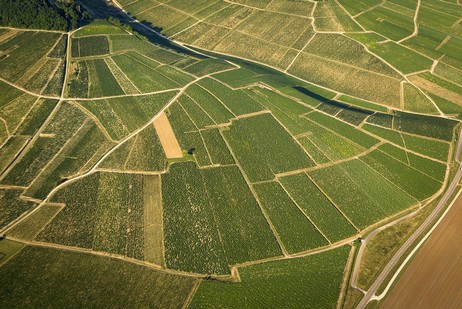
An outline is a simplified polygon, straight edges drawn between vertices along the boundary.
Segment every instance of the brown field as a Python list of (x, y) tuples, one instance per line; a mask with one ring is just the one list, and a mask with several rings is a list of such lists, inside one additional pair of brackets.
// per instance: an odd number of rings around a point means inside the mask
[(158, 135), (164, 151), (167, 158), (182, 158), (183, 154), (180, 147), (172, 128), (166, 115), (162, 112), (154, 121), (154, 126), (156, 130)]
[(418, 76), (411, 76), (409, 79), (417, 86), (424, 90), (437, 95), (458, 105), (462, 105), (462, 96), (427, 80)]
[(392, 291), (383, 304), (381, 308), (462, 308), (462, 226), (461, 222), (462, 216), (462, 194), (450, 210), (419, 251)]

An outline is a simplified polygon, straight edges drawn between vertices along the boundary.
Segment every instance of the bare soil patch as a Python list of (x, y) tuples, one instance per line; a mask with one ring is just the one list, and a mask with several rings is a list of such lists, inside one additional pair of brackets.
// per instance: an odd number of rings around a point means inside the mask
[(154, 121), (154, 125), (167, 158), (182, 158), (183, 154), (172, 128), (166, 115), (162, 112)]
[(460, 245), (462, 242), (462, 225), (460, 224), (462, 216), (462, 196), (460, 196), (446, 216), (417, 254), (407, 269), (389, 295), (382, 306), (384, 308), (462, 308), (462, 249)]

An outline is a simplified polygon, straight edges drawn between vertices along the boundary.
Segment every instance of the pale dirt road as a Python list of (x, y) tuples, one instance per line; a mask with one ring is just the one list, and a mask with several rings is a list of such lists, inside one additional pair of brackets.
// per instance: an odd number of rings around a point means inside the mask
[(461, 223), (462, 215), (462, 195), (460, 195), (456, 202), (413, 260), (409, 267), (404, 273), (383, 304), (381, 308), (462, 308), (462, 227)]
[(168, 158), (180, 158), (184, 156), (172, 128), (166, 115), (163, 111), (154, 121), (154, 126), (158, 135), (166, 156)]

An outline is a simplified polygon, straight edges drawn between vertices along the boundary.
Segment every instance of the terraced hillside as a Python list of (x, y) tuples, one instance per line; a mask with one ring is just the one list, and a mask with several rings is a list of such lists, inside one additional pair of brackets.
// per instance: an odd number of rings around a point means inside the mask
[[(8, 293), (0, 295), (0, 307), (22, 306), (74, 306), (193, 307), (305, 307), (330, 308), (343, 305), (355, 251), (351, 241), (413, 210), (424, 209), (442, 194), (451, 178), (456, 136), (459, 125), (459, 80), (455, 79), (461, 68), (457, 53), (428, 54), (407, 44), (435, 25), (420, 22), (416, 36), (390, 37), (365, 18), (377, 10), (394, 11), (403, 2), (299, 1), (139, 1), (120, 2), (138, 20), (147, 20), (180, 45), (174, 51), (101, 19), (73, 32), (59, 32), (0, 28), (0, 213), (0, 231), (8, 236), (0, 244), (0, 280)], [(439, 3), (447, 15), (462, 14), (461, 6)], [(416, 61), (391, 62), (393, 51)], [(444, 29), (451, 38), (458, 38), (458, 25)], [(418, 7), (430, 10), (435, 5), (424, 1)], [(402, 11), (411, 15), (412, 7)], [(44, 289), (51, 292), (41, 298)]]
[(195, 1), (194, 6), (186, 1), (149, 1), (117, 0), (117, 4), (138, 20), (145, 20), (162, 29), (162, 34), (191, 46), (252, 60), (269, 65), (283, 72), (317, 84), (343, 94), (370, 101), (395, 108), (430, 114), (457, 114), (461, 112), (460, 90), (462, 63), (460, 49), (462, 37), (460, 20), (462, 13), (459, 4), (442, 1), (423, 0), (387, 1), (370, 0), (364, 1), (340, 0), (318, 1), (227, 1)]

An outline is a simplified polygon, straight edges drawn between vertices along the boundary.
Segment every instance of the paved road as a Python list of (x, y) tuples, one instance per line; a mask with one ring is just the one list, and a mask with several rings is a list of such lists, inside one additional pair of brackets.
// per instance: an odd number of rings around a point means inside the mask
[(375, 297), (375, 294), (384, 281), (406, 252), (422, 234), (425, 230), (433, 224), (435, 224), (435, 220), (440, 213), (440, 212), (447, 204), (451, 196), (462, 178), (462, 166), (460, 163), (459, 158), (462, 147), (462, 130), (459, 136), (455, 160), (459, 165), (457, 172), (439, 203), (430, 215), (416, 231), (411, 236), (392, 258), (379, 276), (367, 292), (356, 308), (363, 309), (369, 301)]

